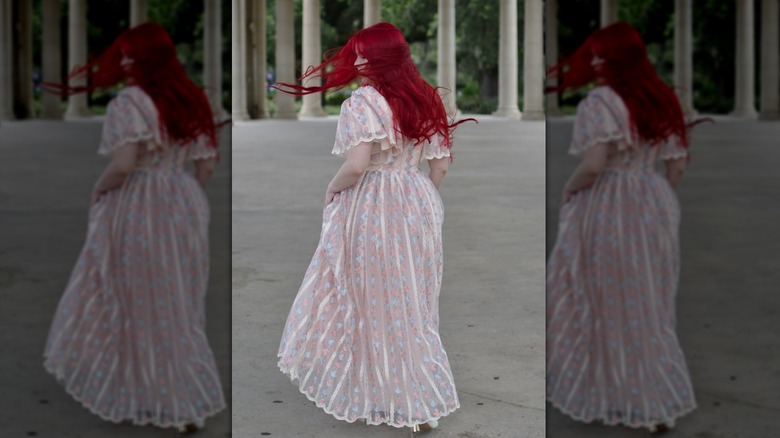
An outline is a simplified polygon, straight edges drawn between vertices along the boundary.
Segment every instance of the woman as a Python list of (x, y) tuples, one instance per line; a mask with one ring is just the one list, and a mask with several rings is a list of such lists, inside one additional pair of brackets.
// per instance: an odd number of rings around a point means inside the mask
[[(442, 278), (442, 242), (443, 206), (437, 190), (449, 168), (452, 126), (437, 91), (423, 80), (412, 61), (408, 45), (400, 31), (389, 23), (380, 23), (357, 32), (336, 54), (300, 78), (321, 77), (326, 81), (321, 87), (303, 87), (291, 84), (277, 84), (280, 90), (299, 95), (343, 87), (360, 77), (362, 84), (342, 106), (333, 153), (347, 158), (326, 189), (321, 239), (287, 319), (278, 354), (280, 369), (298, 382), (300, 391), (331, 415), (349, 422), (363, 420), (368, 424), (387, 424), (397, 427), (410, 426), (415, 430), (436, 427), (436, 420), (460, 407), (449, 362), (438, 332), (438, 301)], [(423, 160), (428, 160), (429, 174), (424, 173), (418, 165)]]
[[(176, 50), (167, 32), (158, 24), (146, 23), (123, 32), (108, 50), (93, 62), (74, 71), (70, 78), (92, 76), (89, 86), (76, 87), (48, 84), (50, 90), (68, 95), (98, 88), (108, 88), (124, 82), (128, 84), (109, 105), (98, 152), (112, 158), (93, 188), (86, 241), (57, 309), (44, 352), (45, 368), (64, 384), (66, 391), (93, 413), (108, 421), (193, 430), (202, 425), (205, 418), (226, 408), (215, 360), (205, 334), (205, 301), (209, 264), (208, 234), (209, 206), (203, 189), (212, 172), (217, 154), (214, 119), (204, 93), (187, 77), (176, 56)], [(195, 162), (195, 178), (184, 169), (189, 160)]]
[[(550, 70), (563, 80), (554, 91), (579, 88), (594, 82), (598, 84), (578, 106), (570, 152), (582, 159), (565, 186), (557, 240), (547, 265), (547, 397), (553, 405), (575, 419), (661, 431), (673, 425), (676, 418), (696, 408), (689, 372), (675, 332), (675, 299), (680, 266), (678, 230), (681, 212), (673, 189), (681, 179), (688, 157), (687, 128), (679, 102), (671, 89), (660, 80), (648, 60), (645, 47), (637, 31), (625, 23), (617, 23), (594, 32), (572, 56)], [(655, 172), (656, 163), (662, 160), (666, 168), (665, 177)]]

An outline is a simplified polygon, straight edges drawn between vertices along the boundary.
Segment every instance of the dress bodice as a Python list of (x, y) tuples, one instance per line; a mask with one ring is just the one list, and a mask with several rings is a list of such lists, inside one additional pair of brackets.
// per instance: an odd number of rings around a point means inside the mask
[(109, 155), (124, 145), (135, 143), (139, 144), (135, 170), (163, 170), (182, 169), (186, 161), (211, 158), (217, 155), (216, 149), (209, 146), (206, 136), (199, 137), (198, 141), (183, 146), (179, 143), (168, 140), (162, 133), (159, 123), (159, 114), (153, 101), (140, 87), (132, 86), (121, 90), (117, 97), (110, 102), (105, 119), (99, 153)]
[(429, 140), (416, 145), (414, 141), (405, 138), (395, 129), (392, 110), (383, 96), (371, 86), (364, 86), (354, 91), (351, 97), (342, 104), (333, 151), (335, 155), (344, 156), (349, 149), (363, 142), (373, 142), (372, 153), (368, 169), (393, 171), (417, 169), (421, 161), (450, 156), (450, 151), (444, 144), (444, 137), (435, 135)]
[(632, 130), (629, 111), (618, 94), (608, 86), (601, 86), (591, 91), (586, 98), (579, 104), (569, 152), (578, 156), (594, 144), (609, 143), (609, 148), (606, 169), (613, 171), (653, 171), (658, 161), (686, 157), (688, 153), (687, 149), (681, 145), (677, 137), (670, 137), (664, 144), (652, 145), (638, 137)]

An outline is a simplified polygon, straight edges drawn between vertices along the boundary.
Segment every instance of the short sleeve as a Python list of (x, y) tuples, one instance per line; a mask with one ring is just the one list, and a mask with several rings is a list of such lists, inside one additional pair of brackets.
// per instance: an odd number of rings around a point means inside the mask
[(102, 135), (98, 153), (104, 155), (109, 155), (125, 145), (134, 143), (145, 142), (153, 144), (160, 144), (161, 140), (158, 126), (156, 109), (152, 101), (139, 89), (133, 87), (121, 91), (109, 104), (103, 127)]
[(217, 157), (218, 153), (217, 148), (210, 145), (210, 138), (206, 135), (202, 135), (194, 142), (189, 146), (187, 158), (192, 161), (199, 160), (203, 160)]
[(401, 153), (401, 149), (398, 144), (398, 137), (393, 126), (392, 111), (384, 98), (372, 87), (367, 86), (355, 90), (350, 98), (343, 103), (338, 121), (336, 136), (332, 153), (343, 157), (349, 149), (363, 142), (371, 142), (378, 143), (374, 147), (374, 152), (386, 155), (388, 160)]
[(683, 158), (687, 158), (689, 153), (688, 149), (682, 145), (680, 138), (676, 135), (672, 135), (659, 145), (660, 149), (660, 160), (673, 160)]
[(619, 96), (608, 87), (601, 87), (591, 91), (585, 99), (578, 105), (569, 152), (574, 155), (580, 155), (594, 145), (622, 140), (626, 143), (634, 143), (627, 110)]
[(443, 158), (447, 157), (451, 157), (451, 153), (449, 148), (445, 146), (445, 138), (439, 134), (435, 134), (431, 141), (426, 141), (423, 147), (422, 159), (426, 159), (426, 160)]

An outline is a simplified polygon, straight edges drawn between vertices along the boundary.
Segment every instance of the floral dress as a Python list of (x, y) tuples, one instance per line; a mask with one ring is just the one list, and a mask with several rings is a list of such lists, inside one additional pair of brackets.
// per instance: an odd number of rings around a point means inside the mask
[(679, 236), (680, 209), (676, 195), (667, 180), (655, 170), (657, 162), (687, 157), (687, 150), (673, 140), (654, 147), (637, 139), (631, 129), (628, 111), (621, 98), (608, 86), (593, 89), (578, 108), (570, 152), (578, 156), (595, 144), (609, 143), (607, 167), (590, 188), (580, 191), (561, 208), (558, 236), (547, 266), (547, 398), (556, 407), (575, 419), (587, 422), (599, 420), (609, 425), (621, 424), (633, 427), (650, 427), (660, 423), (673, 424), (676, 418), (694, 409), (696, 405), (687, 365), (675, 331), (675, 302), (680, 267)]
[(108, 107), (99, 153), (108, 155), (135, 142), (139, 149), (135, 168), (120, 188), (107, 192), (90, 209), (86, 241), (56, 311), (44, 352), (45, 368), (65, 386), (65, 390), (92, 412), (108, 421), (171, 427), (199, 422), (226, 407), (218, 371), (205, 332), (205, 299), (209, 267), (208, 227), (209, 207), (205, 194), (197, 181), (184, 167), (186, 162), (214, 157), (217, 151), (201, 142), (185, 146), (170, 143), (161, 136), (156, 106), (140, 87), (130, 87), (121, 91)]
[(374, 142), (370, 165), (356, 184), (340, 193), (325, 207), (320, 241), (289, 314), (278, 353), (280, 369), (298, 382), (299, 389), (318, 406), (339, 419), (353, 422), (362, 418), (369, 424), (385, 423), (398, 427), (415, 425), (445, 416), (460, 407), (449, 362), (439, 334), (439, 294), (442, 282), (443, 256), (442, 241), (443, 205), (437, 190), (428, 176), (419, 167), (421, 160), (450, 157), (449, 149), (443, 146), (440, 138), (418, 145), (401, 137), (394, 128), (391, 109), (382, 95), (369, 85), (356, 90), (342, 106), (333, 153), (343, 157), (350, 148), (363, 142)]

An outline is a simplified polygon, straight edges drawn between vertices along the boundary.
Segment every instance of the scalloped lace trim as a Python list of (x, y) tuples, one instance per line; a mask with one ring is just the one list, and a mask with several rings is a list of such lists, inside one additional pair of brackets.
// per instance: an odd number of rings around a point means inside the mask
[(665, 161), (666, 160), (674, 160), (682, 158), (687, 158), (689, 155), (688, 151), (675, 151), (671, 153), (661, 153), (660, 158)]
[(399, 155), (401, 151), (396, 142), (390, 141), (390, 136), (386, 133), (378, 135), (372, 135), (364, 137), (359, 137), (348, 142), (346, 146), (342, 144), (334, 147), (332, 154), (341, 156), (354, 146), (364, 142), (372, 142), (376, 140), (387, 140), (387, 144), (389, 144), (391, 148), (384, 148), (380, 151), (394, 151), (393, 157)]
[(650, 422), (630, 423), (620, 420), (610, 420), (600, 414), (589, 417), (581, 416), (573, 413), (552, 399), (548, 395), (547, 401), (554, 407), (566, 415), (577, 421), (588, 423), (596, 421), (601, 421), (604, 425), (611, 426), (615, 426), (622, 425), (628, 427), (637, 429), (644, 428), (648, 429), (656, 426), (662, 422), (671, 428), (674, 427), (675, 421), (676, 419), (688, 414), (696, 409), (697, 405), (694, 402), (694, 405), (682, 411), (676, 415), (662, 420)]
[[(569, 152), (574, 155), (578, 155), (582, 153), (588, 149), (598, 144), (608, 143), (627, 138), (623, 132), (620, 132), (615, 134), (610, 134), (590, 139), (586, 144), (575, 147), (570, 147)], [(627, 149), (631, 146), (626, 142), (620, 144), (619, 151), (622, 151)]]
[(119, 142), (112, 145), (108, 145), (101, 141), (98, 151), (99, 154), (107, 155), (112, 153), (124, 146), (135, 143), (148, 143), (147, 149), (151, 151), (157, 148), (157, 139), (153, 133), (145, 133), (121, 139)]
[(422, 159), (430, 160), (433, 159), (438, 159), (447, 157), (451, 157), (451, 153), (448, 149), (444, 148), (443, 147), (441, 151), (431, 154), (426, 151), (423, 152)]
[(359, 420), (365, 420), (367, 425), (380, 425), (384, 424), (398, 428), (409, 427), (426, 423), (432, 420), (437, 421), (443, 417), (448, 415), (460, 408), (459, 400), (454, 407), (450, 407), (438, 416), (434, 416), (422, 421), (418, 421), (410, 422), (404, 421), (400, 424), (387, 422), (376, 422), (371, 420), (366, 416), (359, 416), (353, 419), (340, 415), (334, 411), (328, 409), (322, 405), (313, 397), (302, 389), (300, 383), (297, 372), (284, 366), (281, 355), (277, 355), (278, 360), (277, 365), (281, 372), (290, 377), (291, 383), (298, 379), (298, 390), (318, 407), (328, 414), (339, 420), (353, 423)]
[(191, 419), (184, 420), (177, 422), (158, 422), (153, 419), (145, 420), (139, 420), (133, 416), (128, 416), (120, 418), (114, 418), (98, 410), (94, 407), (88, 404), (66, 385), (64, 373), (55, 370), (46, 359), (43, 364), (46, 371), (53, 375), (60, 384), (64, 386), (65, 392), (86, 409), (103, 420), (116, 424), (128, 422), (135, 426), (147, 426), (149, 425), (161, 428), (177, 428), (191, 424), (205, 424), (205, 419), (213, 416), (226, 409), (225, 403), (216, 406), (207, 411), (203, 416)]
[(213, 158), (218, 156), (217, 150), (213, 148), (213, 151), (192, 152), (189, 155), (189, 159), (192, 160), (201, 160), (206, 159)]

